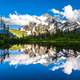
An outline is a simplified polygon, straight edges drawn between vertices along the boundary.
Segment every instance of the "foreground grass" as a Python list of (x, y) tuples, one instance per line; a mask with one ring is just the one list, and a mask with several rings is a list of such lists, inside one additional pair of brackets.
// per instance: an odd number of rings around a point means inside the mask
[(22, 38), (25, 33), (24, 31), (16, 30), (12, 29), (8, 31), (17, 37), (19, 37), (20, 38), (21, 36)]

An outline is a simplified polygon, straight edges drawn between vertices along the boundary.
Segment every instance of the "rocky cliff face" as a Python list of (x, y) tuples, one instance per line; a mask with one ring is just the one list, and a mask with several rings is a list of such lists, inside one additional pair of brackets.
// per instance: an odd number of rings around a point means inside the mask
[(48, 15), (50, 14), (46, 14), (44, 15), (43, 15), (39, 17), (35, 17), (36, 21), (29, 22), (29, 24), (22, 27), (21, 30), (26, 31), (28, 35), (32, 35), (36, 34), (37, 35), (41, 34), (46, 33), (54, 34), (57, 33), (57, 30), (64, 31), (62, 32), (66, 32), (71, 31), (69, 32), (74, 31), (80, 28), (80, 23), (78, 22), (71, 22), (65, 19), (60, 19), (59, 17), (55, 17)]

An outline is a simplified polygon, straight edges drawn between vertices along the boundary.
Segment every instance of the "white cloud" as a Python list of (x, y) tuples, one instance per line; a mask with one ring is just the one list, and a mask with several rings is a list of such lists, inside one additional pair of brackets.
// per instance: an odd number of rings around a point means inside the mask
[(77, 19), (76, 15), (78, 14), (75, 12), (75, 9), (74, 11), (71, 5), (67, 5), (69, 6), (65, 6), (63, 10), (64, 10), (64, 14), (63, 15), (68, 19), (71, 21), (76, 21)]
[[(40, 16), (32, 15), (24, 14), (26, 15), (21, 15), (16, 12), (14, 13), (16, 14), (11, 14), (10, 13), (9, 18), (7, 18), (3, 17), (4, 21), (7, 23), (13, 25), (11, 24), (16, 25), (22, 25), (20, 26), (25, 25), (27, 25), (31, 22), (35, 22), (35, 23), (44, 25), (48, 25), (48, 23), (46, 21), (47, 17), (42, 15)], [(77, 10), (78, 9), (73, 9), (71, 5), (68, 5), (64, 7), (63, 10), (64, 11), (60, 11), (55, 9), (50, 10), (55, 14), (62, 15), (63, 17), (67, 17), (65, 18), (71, 21), (76, 21), (80, 20), (80, 10), (79, 9)]]
[(34, 17), (35, 16), (26, 15), (22, 15), (14, 14), (10, 14), (9, 16), (13, 24), (22, 25), (27, 25), (30, 24), (28, 23), (32, 21), (35, 22), (36, 21)]
[(16, 12), (16, 14), (11, 14), (10, 13), (9, 18), (7, 18), (3, 17), (4, 22), (8, 23), (6, 24), (15, 25), (22, 25), (20, 26), (25, 25), (29, 25), (30, 22), (33, 22), (38, 24), (42, 23), (42, 25), (48, 25), (46, 22), (47, 17), (42, 15), (40, 16), (32, 15), (24, 14), (26, 15), (21, 15)]
[(54, 13), (59, 14), (61, 12), (58, 10), (54, 9), (50, 10)]
[(74, 11), (71, 5), (68, 5), (63, 8), (63, 12), (55, 9), (52, 9), (51, 11), (56, 14), (63, 15), (61, 16), (66, 17), (66, 19), (70, 20), (71, 21), (77, 21), (80, 16), (80, 10), (74, 9)]

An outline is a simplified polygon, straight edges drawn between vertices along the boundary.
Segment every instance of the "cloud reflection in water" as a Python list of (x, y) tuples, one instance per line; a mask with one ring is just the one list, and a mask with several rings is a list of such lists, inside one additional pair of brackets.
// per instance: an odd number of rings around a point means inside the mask
[[(35, 64), (39, 63), (46, 66), (46, 67), (51, 64), (53, 64), (53, 67), (49, 69), (53, 71), (60, 69), (62, 69), (63, 72), (67, 74), (71, 74), (73, 70), (80, 70), (80, 52), (70, 49), (64, 49), (57, 51), (57, 48), (56, 47), (52, 47), (51, 45), (51, 47), (47, 47), (35, 45), (25, 45), (24, 44), (23, 49), (17, 50), (18, 51), (11, 50), (7, 51), (9, 52), (8, 56), (5, 55), (5, 57), (3, 61), (4, 63), (7, 62), (10, 64), (8, 65), (15, 65), (13, 66), (24, 65)], [(14, 51), (14, 53), (12, 52)]]

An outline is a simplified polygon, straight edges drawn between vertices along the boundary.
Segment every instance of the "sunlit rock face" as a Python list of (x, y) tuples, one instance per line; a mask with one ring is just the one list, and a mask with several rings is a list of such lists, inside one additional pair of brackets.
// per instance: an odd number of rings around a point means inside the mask
[(17, 66), (20, 65), (25, 65), (34, 64), (38, 64), (38, 63), (43, 65), (47, 67), (49, 65), (53, 64), (52, 68), (51, 66), (50, 69), (50, 70), (54, 71), (60, 69), (62, 69), (63, 72), (67, 74), (71, 74), (73, 70), (80, 70), (80, 52), (72, 49), (63, 49), (57, 50), (57, 48), (55, 47), (50, 46), (46, 47), (48, 46), (43, 46), (35, 45), (31, 44), (33, 45), (23, 45), (23, 47), (19, 50), (10, 50), (4, 49), (6, 50), (0, 50), (1, 55), (0, 60), (1, 64), (3, 61), (4, 63), (8, 62), (10, 66), (11, 65)]

